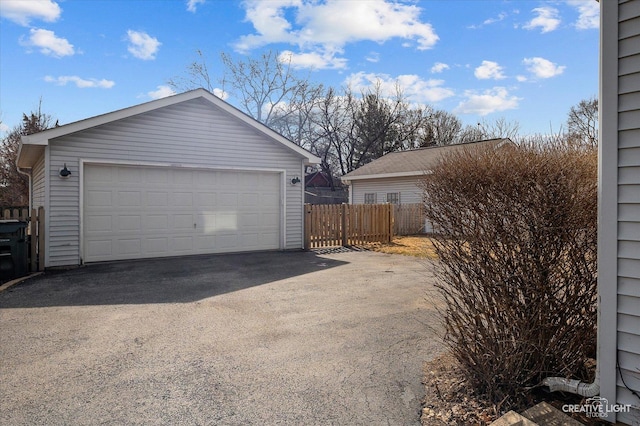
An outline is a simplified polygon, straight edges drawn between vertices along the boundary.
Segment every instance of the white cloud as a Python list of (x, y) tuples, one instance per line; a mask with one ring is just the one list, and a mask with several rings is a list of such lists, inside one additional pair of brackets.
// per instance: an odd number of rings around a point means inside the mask
[(100, 80), (92, 78), (88, 79), (84, 79), (80, 77), (76, 76), (59, 76), (57, 77), (47, 76), (43, 79), (47, 82), (53, 83), (60, 86), (65, 86), (69, 83), (75, 84), (79, 88), (102, 88), (107, 89), (111, 88), (115, 85), (114, 81), (104, 79)]
[(63, 38), (57, 37), (53, 31), (42, 29), (30, 29), (30, 36), (28, 41), (21, 40), (21, 45), (35, 47), (40, 49), (40, 52), (46, 55), (59, 58), (65, 56), (75, 55), (74, 46), (65, 39)]
[(229, 94), (225, 91), (219, 88), (214, 88), (213, 90), (213, 94), (219, 98), (223, 100), (226, 100), (229, 96)]
[(364, 58), (369, 62), (375, 63), (379, 62), (380, 58), (380, 54), (377, 52), (371, 52)]
[(543, 58), (539, 57), (533, 57), (531, 58), (524, 58), (523, 63), (527, 68), (535, 77), (540, 78), (550, 78), (562, 74), (567, 66), (559, 66), (555, 63)]
[(475, 69), (474, 74), (476, 78), (481, 79), (496, 79), (494, 80), (504, 79), (505, 77), (503, 73), (503, 67), (496, 62), (484, 60), (480, 66)]
[(526, 82), (528, 80), (526, 76), (521, 75), (517, 75), (519, 76), (516, 76), (517, 81), (520, 82)]
[(558, 16), (559, 14), (558, 10), (552, 7), (540, 7), (533, 9), (533, 12), (537, 14), (537, 16), (527, 23), (524, 27), (526, 29), (533, 30), (537, 28), (541, 28), (541, 32), (545, 33), (553, 31), (558, 27), (561, 22)]
[(464, 94), (465, 99), (454, 109), (454, 113), (465, 114), (475, 114), (483, 116), (496, 112), (514, 109), (518, 108), (520, 98), (510, 95), (505, 87), (495, 87), (492, 89), (486, 90), (480, 93), (473, 90), (467, 90)]
[(589, 29), (595, 29), (599, 28), (600, 12), (600, 4), (594, 1), (576, 0), (568, 0), (568, 4), (576, 8), (579, 13), (578, 19), (574, 25), (578, 29), (582, 30)]
[(10, 129), (11, 128), (7, 125), (1, 122), (0, 123), (0, 133), (5, 133), (9, 131)]
[(359, 72), (346, 77), (345, 84), (353, 90), (357, 92), (361, 92), (379, 85), (382, 95), (392, 97), (397, 93), (398, 87), (410, 102), (422, 104), (438, 102), (447, 98), (454, 96), (454, 91), (448, 88), (443, 87), (444, 81), (435, 79), (425, 80), (416, 75), (400, 75), (394, 78), (386, 74), (380, 74)]
[(177, 93), (170, 87), (165, 85), (159, 85), (158, 87), (157, 85), (157, 90), (148, 92), (147, 95), (153, 99), (158, 99), (174, 95)]
[(484, 26), (493, 24), (502, 21), (508, 17), (508, 14), (505, 12), (501, 12), (497, 17), (493, 18), (489, 18), (484, 21), (481, 25), (472, 25), (467, 28), (474, 29), (479, 29), (483, 27)]
[(508, 16), (507, 13), (503, 12), (499, 14), (497, 18), (490, 18), (484, 21), (483, 24), (484, 25), (489, 25), (498, 22), (502, 21)]
[(440, 62), (436, 62), (432, 67), (430, 71), (432, 72), (430, 73), (441, 73), (445, 70), (450, 69), (450, 66), (444, 63)]
[(205, 2), (205, 0), (187, 0), (187, 11), (194, 13), (197, 11), (197, 6), (200, 4), (204, 4)]
[(144, 60), (154, 60), (161, 44), (157, 38), (151, 36), (144, 32), (132, 31), (134, 30), (127, 30), (127, 38), (129, 42), (128, 51), (135, 57)]
[(285, 50), (279, 56), (279, 62), (289, 62), (294, 69), (298, 69), (305, 68), (318, 70), (323, 69), (342, 69), (346, 68), (347, 59), (336, 57), (334, 52), (326, 52), (322, 53), (318, 52), (302, 53), (298, 54), (288, 50)]
[[(302, 54), (311, 53), (315, 55), (315, 61), (309, 61), (313, 66), (317, 66), (316, 61), (320, 57), (326, 61), (328, 57), (334, 57), (333, 52), (341, 51), (346, 44), (362, 41), (372, 41), (380, 43), (396, 38), (412, 42), (418, 50), (425, 50), (433, 47), (439, 38), (431, 25), (420, 20), (421, 8), (414, 5), (396, 3), (383, 0), (353, 1), (330, 1), (322, 2), (306, 0), (276, 0), (270, 1), (248, 0), (242, 3), (246, 11), (246, 20), (253, 24), (256, 33), (241, 36), (235, 44), (237, 50), (244, 52), (273, 43), (283, 43), (297, 46)], [(334, 68), (335, 61), (329, 61)]]
[(0, 16), (7, 19), (24, 26), (28, 26), (32, 19), (38, 19), (47, 22), (54, 22), (60, 17), (61, 9), (56, 2), (49, 0), (2, 0), (0, 3)]

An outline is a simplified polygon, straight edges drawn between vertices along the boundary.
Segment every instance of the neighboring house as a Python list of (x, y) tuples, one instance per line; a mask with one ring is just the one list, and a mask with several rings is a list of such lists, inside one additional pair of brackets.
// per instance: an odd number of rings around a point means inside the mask
[(45, 267), (76, 265), (89, 262), (212, 253), (303, 248), (303, 178), (306, 165), (318, 163), (317, 157), (231, 106), (204, 89), (198, 89), (58, 127), (22, 138), (17, 164), (20, 170), (30, 174), (30, 201), (33, 208), (43, 206), (45, 210)]
[(305, 176), (305, 202), (311, 204), (340, 204), (348, 202), (348, 195), (345, 186), (338, 180), (320, 171), (316, 171), (310, 173)]
[(600, 86), (599, 102), (600, 110), (599, 167), (598, 291), (599, 295), (598, 360), (600, 397), (607, 399), (610, 405), (618, 404), (634, 406), (631, 413), (611, 414), (608, 420), (636, 425), (640, 424), (640, 325), (640, 1), (604, 0), (599, 2), (601, 7)]
[(381, 203), (404, 204), (422, 203), (423, 197), (420, 183), (424, 176), (436, 165), (443, 155), (465, 149), (497, 149), (507, 144), (513, 144), (509, 139), (492, 139), (483, 141), (454, 145), (430, 147), (405, 151), (400, 151), (389, 153), (345, 175), (340, 179), (349, 186), (349, 203), (354, 204), (377, 204)]

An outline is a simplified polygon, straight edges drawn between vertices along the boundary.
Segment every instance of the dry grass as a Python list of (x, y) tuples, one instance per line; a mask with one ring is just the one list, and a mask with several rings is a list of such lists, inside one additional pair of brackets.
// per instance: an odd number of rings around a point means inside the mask
[(398, 254), (422, 258), (435, 259), (437, 258), (430, 237), (426, 235), (414, 235), (412, 236), (400, 236), (394, 237), (391, 243), (373, 243), (367, 246), (368, 249), (379, 252), (391, 254)]

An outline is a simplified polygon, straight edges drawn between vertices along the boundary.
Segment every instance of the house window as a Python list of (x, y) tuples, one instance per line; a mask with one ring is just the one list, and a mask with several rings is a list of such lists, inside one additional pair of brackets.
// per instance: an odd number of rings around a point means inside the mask
[(376, 193), (365, 193), (364, 198), (364, 203), (367, 204), (376, 204)]
[(400, 204), (400, 193), (396, 193), (387, 193), (386, 198), (386, 202), (392, 204), (396, 204), (396, 205)]

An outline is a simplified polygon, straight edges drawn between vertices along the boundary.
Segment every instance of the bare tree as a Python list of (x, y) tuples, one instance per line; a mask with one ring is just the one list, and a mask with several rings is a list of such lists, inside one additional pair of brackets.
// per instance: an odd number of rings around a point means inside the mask
[(431, 146), (436, 145), (441, 146), (458, 143), (459, 138), (462, 127), (462, 123), (460, 119), (454, 115), (444, 110), (437, 110), (432, 112), (428, 119), (426, 126), (426, 135), (420, 145), (423, 146)]
[(598, 135), (598, 99), (594, 97), (580, 101), (577, 105), (572, 106), (569, 112), (567, 121), (568, 131), (573, 140), (579, 143), (597, 147)]
[(222, 88), (238, 100), (242, 109), (252, 117), (270, 127), (275, 112), (282, 103), (290, 102), (298, 95), (306, 91), (301, 89), (301, 85), (308, 85), (308, 82), (297, 77), (292, 71), (290, 58), (283, 57), (276, 52), (270, 51), (261, 55), (260, 59), (249, 59), (245, 61), (238, 60), (234, 61), (230, 55), (225, 53), (220, 54), (222, 61), (225, 66), (225, 74), (222, 81)]
[(481, 130), (482, 139), (487, 139), (508, 138), (515, 141), (518, 137), (520, 129), (520, 124), (516, 121), (507, 121), (507, 118), (502, 117), (492, 122), (483, 120), (478, 126)]
[[(23, 113), (22, 123), (14, 127), (2, 140), (0, 144), (0, 205), (5, 206), (24, 206), (29, 204), (28, 192), (29, 190), (28, 181), (28, 177), (19, 172), (16, 164), (20, 141), (23, 135), (28, 135), (42, 131), (52, 127), (53, 120), (51, 116), (42, 112), (41, 107), (42, 101), (40, 100), (37, 111), (33, 111), (28, 115)], [(58, 125), (56, 120), (54, 126)]]
[(178, 76), (171, 78), (167, 81), (170, 87), (179, 92), (182, 92), (199, 88), (203, 88), (211, 92), (215, 89), (211, 78), (207, 64), (207, 59), (202, 51), (198, 49), (196, 51), (197, 59), (188, 65), (185, 75)]

